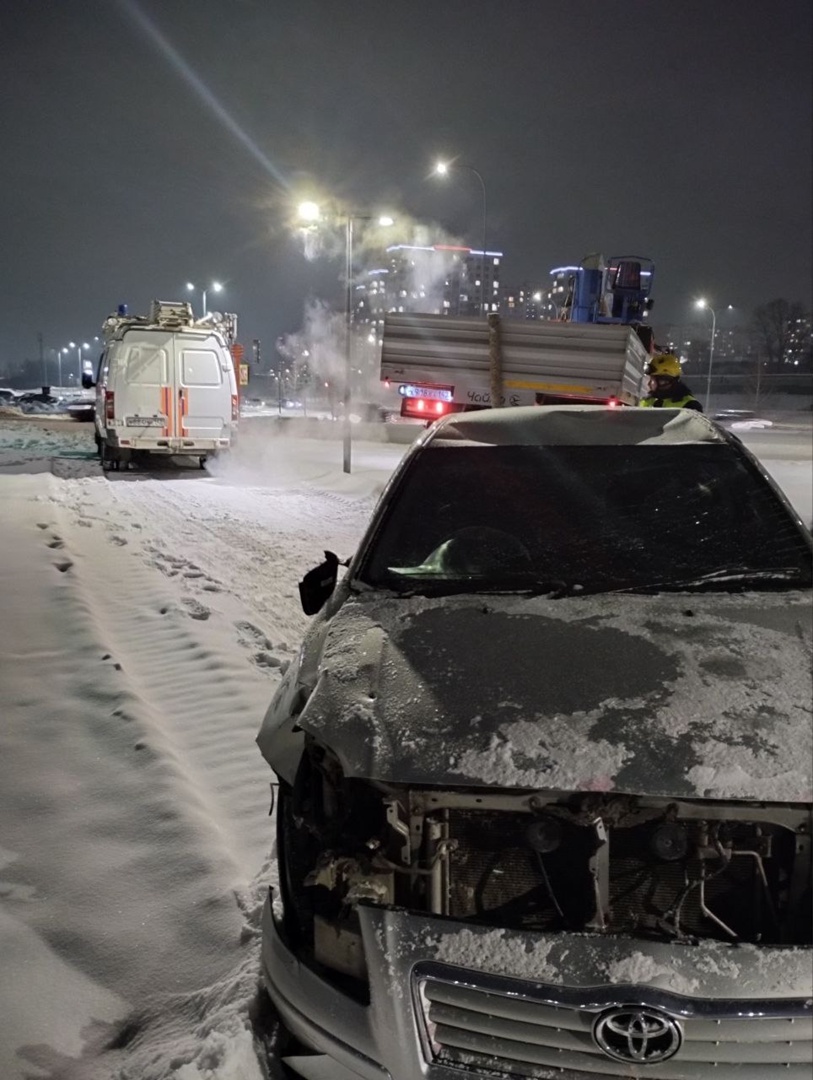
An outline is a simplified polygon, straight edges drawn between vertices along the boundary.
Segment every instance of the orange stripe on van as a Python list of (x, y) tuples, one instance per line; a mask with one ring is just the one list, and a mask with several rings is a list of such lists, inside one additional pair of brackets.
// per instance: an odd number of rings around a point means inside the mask
[(162, 433), (165, 437), (169, 435), (170, 416), (169, 407), (169, 388), (165, 387), (160, 387), (160, 409), (166, 420)]
[(187, 405), (186, 390), (181, 388), (179, 396), (181, 419), (181, 433), (182, 437), (186, 437), (188, 433), (186, 425)]

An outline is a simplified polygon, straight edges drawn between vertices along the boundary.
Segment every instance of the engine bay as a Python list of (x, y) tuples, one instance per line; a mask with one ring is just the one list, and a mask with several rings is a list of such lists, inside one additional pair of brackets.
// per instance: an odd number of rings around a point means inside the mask
[(282, 786), (278, 811), (278, 845), (285, 928), (306, 958), (351, 977), (364, 978), (364, 961), (355, 915), (358, 904), (387, 905), (486, 926), (550, 933), (571, 932), (626, 935), (640, 940), (717, 941), (771, 945), (801, 945), (813, 942), (813, 897), (811, 893), (811, 813), (806, 806), (667, 799), (623, 794), (513, 790), (408, 788), (344, 778), (337, 761), (319, 744), (308, 742), (293, 787)]

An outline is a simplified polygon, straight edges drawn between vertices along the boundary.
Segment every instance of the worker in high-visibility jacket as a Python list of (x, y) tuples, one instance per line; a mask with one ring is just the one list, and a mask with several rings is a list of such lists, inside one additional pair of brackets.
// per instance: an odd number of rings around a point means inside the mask
[(664, 353), (653, 357), (647, 368), (649, 379), (649, 395), (640, 400), (640, 405), (646, 407), (685, 408), (703, 412), (701, 403), (693, 395), (686, 383), (681, 380), (681, 367), (678, 358), (672, 354)]

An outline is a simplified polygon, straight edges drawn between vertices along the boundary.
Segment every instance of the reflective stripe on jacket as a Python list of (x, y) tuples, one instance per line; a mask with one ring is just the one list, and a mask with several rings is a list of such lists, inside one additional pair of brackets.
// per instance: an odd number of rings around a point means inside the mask
[(684, 408), (688, 408), (698, 411), (702, 411), (702, 407), (699, 401), (691, 394), (687, 394), (682, 397), (677, 399), (663, 398), (658, 398), (651, 396), (644, 398), (640, 401), (640, 406), (645, 407)]

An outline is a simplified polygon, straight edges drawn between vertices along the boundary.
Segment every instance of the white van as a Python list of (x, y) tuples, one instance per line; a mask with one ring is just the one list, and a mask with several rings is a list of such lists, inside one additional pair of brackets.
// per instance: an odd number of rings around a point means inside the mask
[[(189, 304), (154, 301), (149, 317), (131, 317), (121, 311), (104, 323), (106, 345), (100, 359), (96, 380), (95, 440), (105, 469), (116, 469), (154, 454), (197, 457), (202, 467), (208, 458), (228, 451), (234, 437), (239, 414), (239, 398), (234, 366), (228, 343), (230, 323), (220, 317), (195, 321)], [(83, 379), (83, 385), (93, 385), (92, 377)]]

